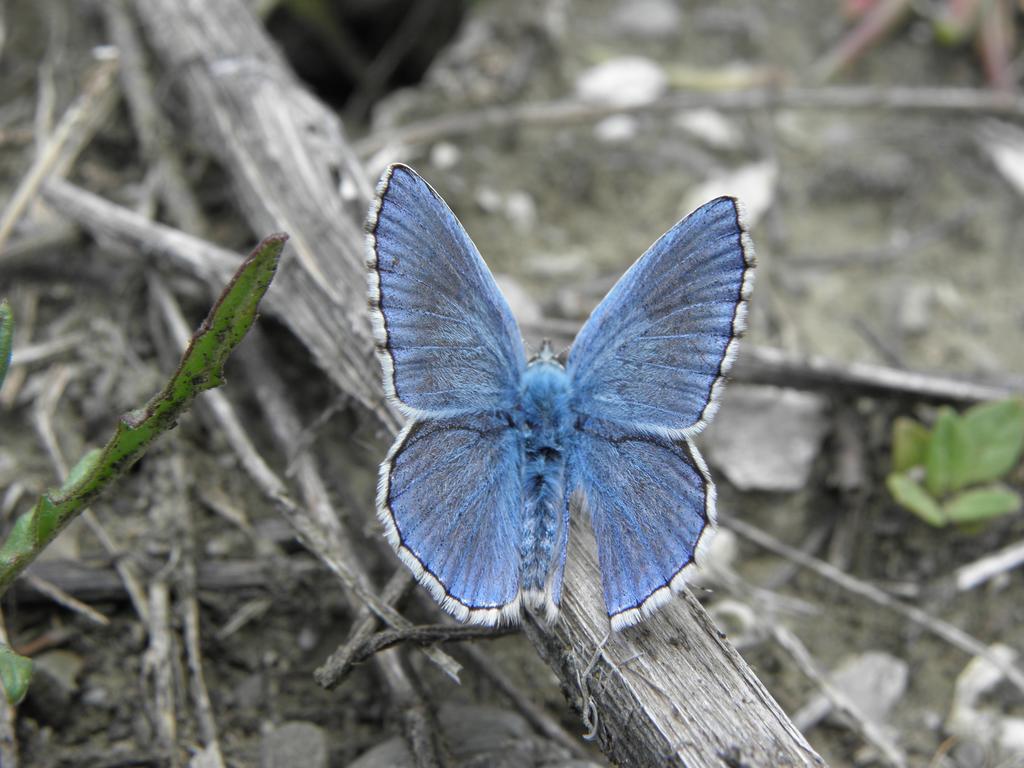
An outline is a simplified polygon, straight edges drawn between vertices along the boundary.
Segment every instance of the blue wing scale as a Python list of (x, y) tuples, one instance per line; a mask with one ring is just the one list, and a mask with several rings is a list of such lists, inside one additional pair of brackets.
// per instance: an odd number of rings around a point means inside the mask
[(723, 196), (702, 206), (663, 235), (623, 276), (594, 311), (572, 345), (567, 366), (573, 381), (575, 409), (587, 415), (675, 438), (693, 437), (713, 417), (724, 380), (731, 366), (745, 324), (747, 303), (753, 285), (754, 253), (738, 201)]
[(444, 416), (514, 406), (525, 359), (519, 330), (507, 304), (474, 244), (448, 206), (422, 178), (404, 164), (391, 165), (378, 184), (378, 195), (370, 211), (366, 227), (369, 294), (378, 357), (383, 368), (385, 390), (407, 417)]

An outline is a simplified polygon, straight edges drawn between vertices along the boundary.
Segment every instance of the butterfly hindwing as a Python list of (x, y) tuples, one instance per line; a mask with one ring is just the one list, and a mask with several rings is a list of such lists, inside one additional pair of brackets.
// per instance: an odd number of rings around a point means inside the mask
[(579, 425), (570, 459), (572, 486), (582, 491), (596, 538), (606, 609), (614, 630), (638, 623), (681, 589), (693, 564), (702, 557), (715, 527), (715, 490), (703, 460), (692, 442), (626, 430), (613, 423), (584, 418)]
[(489, 625), (518, 620), (520, 583), (518, 550), (522, 525), (522, 439), (519, 431), (509, 426), (507, 419), (496, 414), (478, 414), (412, 422), (403, 430), (382, 466), (378, 494), (378, 513), (390, 541), (400, 556), (446, 610), (460, 620)]
[(378, 195), (367, 221), (370, 305), (387, 394), (395, 399), (407, 416), (440, 416), (509, 407), (514, 403), (525, 361), (520, 333), (510, 309), (472, 241), (448, 206), (421, 177), (405, 165), (392, 165), (380, 180)]
[(738, 336), (744, 328), (747, 301), (753, 282), (754, 253), (737, 201), (723, 196), (702, 206), (663, 235), (624, 275), (594, 311), (572, 345), (567, 366), (574, 388), (574, 408), (587, 415), (674, 437), (688, 437), (699, 431), (714, 414), (720, 385), (731, 364)]

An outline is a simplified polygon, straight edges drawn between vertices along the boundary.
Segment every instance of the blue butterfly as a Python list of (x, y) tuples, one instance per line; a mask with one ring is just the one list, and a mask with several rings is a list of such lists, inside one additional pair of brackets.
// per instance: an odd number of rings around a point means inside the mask
[(473, 242), (443, 199), (409, 167), (396, 163), (383, 174), (367, 222), (369, 302), (386, 393), (408, 420), (380, 468), (377, 506), (387, 538), (408, 567), (446, 611), (462, 621), (487, 625), (518, 622), (523, 606), (550, 622), (557, 618), (568, 541), (570, 497), (581, 493), (595, 533), (607, 612), (614, 630), (640, 622), (681, 589), (694, 564), (703, 557), (715, 525), (715, 487), (692, 439), (713, 416), (742, 331), (754, 274), (754, 253), (737, 200), (724, 196), (709, 202), (669, 229), (622, 277), (583, 325), (562, 366), (548, 342), (528, 363), (516, 320)]

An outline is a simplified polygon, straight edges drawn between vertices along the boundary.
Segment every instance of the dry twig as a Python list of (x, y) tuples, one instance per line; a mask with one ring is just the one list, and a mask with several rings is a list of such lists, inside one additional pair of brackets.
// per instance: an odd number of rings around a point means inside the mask
[(835, 687), (820, 670), (810, 652), (798, 637), (782, 625), (772, 624), (770, 631), (773, 639), (793, 660), (800, 671), (815, 683), (835, 709), (867, 743), (871, 744), (880, 754), (885, 763), (895, 768), (904, 768), (907, 764), (905, 755), (885, 732), (873, 721), (861, 712), (859, 707), (842, 691)]
[(365, 158), (387, 147), (430, 143), (489, 130), (593, 123), (613, 115), (636, 113), (674, 113), (686, 110), (709, 109), (724, 111), (757, 112), (768, 110), (872, 110), (932, 113), (973, 117), (984, 115), (1024, 116), (1024, 97), (974, 88), (955, 88), (849, 86), (814, 88), (767, 88), (752, 90), (705, 92), (675, 92), (652, 102), (629, 106), (588, 103), (573, 99), (495, 106), (428, 119), (389, 130), (380, 130), (355, 144), (356, 151)]
[(971, 590), (998, 576), (1016, 568), (1024, 564), (1024, 539), (956, 569), (953, 574), (953, 579), (958, 591), (962, 592)]
[(58, 125), (17, 187), (6, 207), (0, 215), (0, 251), (2, 251), (15, 226), (28, 206), (36, 196), (47, 176), (61, 165), (67, 166), (89, 141), (98, 125), (98, 117), (104, 116), (113, 106), (113, 81), (117, 68), (117, 61), (108, 59), (98, 63), (88, 75), (81, 94), (63, 115)]
[(144, 682), (151, 677), (153, 694), (152, 713), (158, 744), (172, 767), (180, 764), (177, 753), (177, 721), (173, 680), (172, 660), (174, 644), (170, 625), (169, 590), (167, 582), (158, 577), (149, 584), (149, 622), (147, 626), (149, 644), (143, 658), (142, 673)]
[(727, 519), (723, 524), (750, 541), (813, 572), (847, 590), (899, 614), (968, 654), (982, 657), (998, 669), (1020, 690), (1024, 693), (1024, 674), (1016, 666), (1007, 663), (992, 653), (987, 646), (974, 637), (948, 622), (936, 617), (917, 607), (904, 604), (876, 587), (780, 541), (769, 534), (745, 522), (735, 519)]
[(219, 742), (217, 726), (203, 671), (200, 637), (199, 607), (196, 592), (196, 545), (194, 523), (190, 506), (187, 501), (184, 460), (178, 452), (171, 457), (171, 472), (177, 500), (178, 520), (182, 550), (178, 582), (178, 610), (182, 616), (184, 627), (184, 641), (190, 676), (192, 695), (200, 737), (203, 743), (205, 765), (215, 768), (223, 768), (224, 763)]

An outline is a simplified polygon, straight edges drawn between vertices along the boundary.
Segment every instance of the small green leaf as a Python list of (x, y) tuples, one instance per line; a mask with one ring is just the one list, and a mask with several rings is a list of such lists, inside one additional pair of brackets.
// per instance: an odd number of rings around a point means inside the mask
[(984, 0), (960, 0), (945, 3), (934, 17), (932, 22), (935, 35), (939, 43), (948, 46), (958, 46), (970, 40), (971, 36), (976, 32), (979, 22), (979, 18)]
[(10, 363), (12, 349), (13, 325), (13, 316), (11, 312), (9, 304), (5, 299), (0, 302), (0, 387), (3, 383)]
[(951, 522), (962, 524), (975, 523), (1010, 514), (1020, 511), (1022, 504), (1021, 496), (1015, 491), (1005, 486), (997, 484), (965, 491), (955, 496), (943, 506), (945, 514)]
[(70, 471), (61, 489), (62, 493), (70, 489), (92, 473), (104, 452), (100, 448), (95, 448), (83, 455)]
[(886, 485), (895, 500), (902, 506), (915, 514), (927, 523), (937, 528), (946, 525), (947, 521), (939, 505), (935, 500), (921, 485), (904, 473), (891, 473), (886, 480)]
[(945, 406), (940, 409), (931, 437), (925, 461), (926, 475), (924, 484), (933, 497), (940, 497), (960, 489), (966, 484), (965, 478), (970, 465), (972, 450), (961, 420), (952, 408)]
[(1001, 401), (976, 405), (966, 411), (961, 420), (972, 449), (964, 480), (968, 484), (993, 481), (1003, 477), (1017, 466), (1024, 451), (1024, 399), (1009, 399)]
[(931, 436), (930, 430), (916, 420), (905, 417), (899, 417), (893, 422), (892, 439), (892, 471), (897, 472), (903, 472), (915, 466), (920, 466), (925, 464)]
[(27, 692), (33, 671), (33, 662), (28, 658), (19, 655), (6, 645), (0, 644), (0, 682), (7, 700), (10, 705), (14, 706), (21, 702)]

